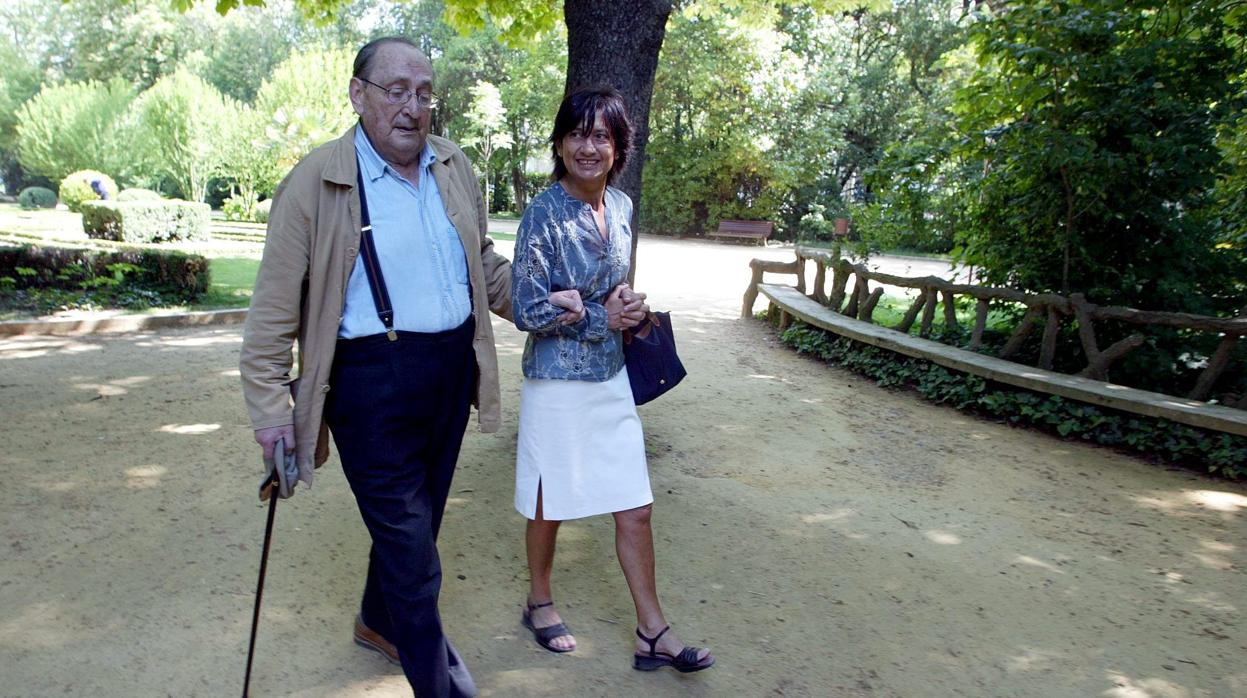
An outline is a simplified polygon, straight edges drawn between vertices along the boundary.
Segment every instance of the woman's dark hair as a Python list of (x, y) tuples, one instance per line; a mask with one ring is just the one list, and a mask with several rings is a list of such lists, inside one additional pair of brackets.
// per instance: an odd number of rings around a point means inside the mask
[(633, 131), (622, 95), (616, 89), (606, 86), (576, 89), (565, 97), (558, 110), (550, 140), (554, 162), (552, 177), (556, 182), (567, 174), (567, 168), (558, 153), (558, 144), (570, 133), (578, 128), (587, 133), (592, 131), (595, 118), (599, 113), (612, 137), (615, 151), (614, 163), (608, 175), (608, 183), (612, 183), (620, 172), (625, 168), (631, 151)]
[(387, 36), (372, 40), (359, 49), (354, 60), (352, 77), (363, 78), (368, 74), (375, 55), (381, 47), (390, 44), (401, 44), (419, 50), (418, 46), (410, 40), (401, 36)]

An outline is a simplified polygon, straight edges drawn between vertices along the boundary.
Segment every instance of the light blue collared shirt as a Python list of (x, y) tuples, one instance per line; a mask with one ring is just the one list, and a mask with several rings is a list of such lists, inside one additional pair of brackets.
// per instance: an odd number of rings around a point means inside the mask
[[(434, 150), (426, 143), (420, 165), (419, 186), (414, 186), (383, 160), (375, 150), (362, 128), (356, 128), (355, 144), (371, 221), (374, 242), (381, 269), (394, 311), (394, 329), (415, 332), (438, 332), (459, 327), (472, 312), (466, 255), (457, 231), (448, 217), (430, 166), (437, 159)], [(338, 337), (351, 338), (385, 333), (378, 315), (360, 254), (349, 277)]]

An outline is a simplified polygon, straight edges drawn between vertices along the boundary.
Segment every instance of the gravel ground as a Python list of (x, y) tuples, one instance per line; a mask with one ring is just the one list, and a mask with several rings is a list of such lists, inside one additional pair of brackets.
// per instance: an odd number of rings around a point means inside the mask
[[(1246, 580), (1247, 487), (1146, 463), (1118, 453), (969, 417), (803, 358), (779, 346), (763, 323), (737, 320), (750, 257), (790, 258), (790, 250), (646, 238), (642, 243), (638, 283), (658, 308), (671, 309), (690, 376), (680, 388), (642, 410), (654, 489), (659, 586), (668, 616), (686, 641), (713, 647), (719, 665), (698, 675), (642, 674), (629, 668), (633, 620), (628, 593), (615, 561), (609, 516), (565, 524), (556, 565), (556, 597), (581, 646), (574, 654), (557, 656), (538, 649), (517, 622), (526, 585), (521, 518), (511, 507), (521, 334), (498, 320), (505, 418), (499, 434), (468, 432), (442, 538), (444, 622), (486, 696), (902, 696), (1181, 698), (1247, 696)], [(1, 492), (0, 696), (228, 696), (240, 692), (265, 510), (254, 499), (260, 470), (238, 387), (239, 325), (73, 338), (26, 336), (0, 339)], [(400, 672), (352, 644), (350, 630), (367, 554), (367, 538), (335, 458), (321, 470), (316, 486), (279, 505), (253, 696), (410, 696)]]

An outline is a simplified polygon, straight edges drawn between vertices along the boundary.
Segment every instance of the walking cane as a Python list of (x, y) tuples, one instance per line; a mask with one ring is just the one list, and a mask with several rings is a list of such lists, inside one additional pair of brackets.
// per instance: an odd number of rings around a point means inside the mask
[[(248, 698), (263, 589), (271, 543), (275, 512), (278, 499), (288, 497), (292, 494), (298, 475), (296, 460), (293, 454), (287, 455), (285, 451), (284, 439), (279, 439), (274, 446), (274, 458), (265, 459), (265, 466), (270, 469), (260, 487), (260, 499), (269, 498), (269, 506), (260, 562), (244, 683), (242, 698)], [(279, 453), (283, 460), (282, 468), (275, 465)]]

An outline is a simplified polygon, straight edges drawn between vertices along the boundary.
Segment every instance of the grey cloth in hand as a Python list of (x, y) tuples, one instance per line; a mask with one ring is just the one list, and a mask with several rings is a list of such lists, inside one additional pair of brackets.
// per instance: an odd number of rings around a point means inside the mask
[(280, 439), (275, 443), (272, 458), (264, 458), (265, 477), (259, 487), (259, 501), (267, 501), (273, 491), (271, 486), (275, 472), (278, 484), (277, 496), (283, 499), (291, 497), (297, 484), (299, 475), (296, 452), (286, 453), (284, 439)]

